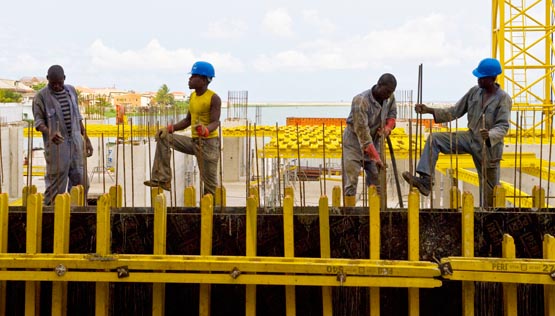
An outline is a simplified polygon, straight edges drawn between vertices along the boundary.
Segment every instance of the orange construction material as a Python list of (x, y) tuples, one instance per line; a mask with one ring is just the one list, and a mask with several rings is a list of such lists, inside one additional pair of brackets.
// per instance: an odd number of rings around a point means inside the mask
[(342, 126), (340, 125), (346, 126), (346, 118), (329, 118), (297, 117), (286, 117), (286, 125), (293, 126), (299, 125), (300, 126), (322, 126), (323, 124), (327, 126)]

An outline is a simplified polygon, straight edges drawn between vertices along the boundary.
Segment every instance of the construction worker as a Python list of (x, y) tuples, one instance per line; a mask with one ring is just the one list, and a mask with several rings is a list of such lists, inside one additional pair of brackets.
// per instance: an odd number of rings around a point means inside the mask
[(378, 168), (385, 168), (379, 153), (382, 136), (387, 137), (395, 127), (395, 122), (397, 115), (397, 109), (393, 93), (397, 85), (396, 79), (392, 74), (384, 73), (372, 88), (357, 95), (353, 98), (351, 109), (343, 135), (343, 173), (345, 206), (355, 206), (358, 180), (361, 167), (365, 170), (366, 178), (366, 186), (375, 185), (379, 188)]
[[(199, 61), (192, 66), (188, 83), (190, 89), (194, 89), (190, 97), (189, 110), (185, 119), (158, 130), (155, 137), (157, 143), (152, 171), (152, 179), (144, 182), (145, 185), (152, 187), (159, 187), (169, 191), (171, 186), (170, 147), (180, 152), (196, 156), (200, 171), (201, 178), (204, 184), (203, 194), (210, 193), (214, 196), (217, 183), (217, 173), (220, 149), (218, 129), (220, 123), (221, 103), (220, 97), (208, 87), (215, 75), (214, 67), (209, 62)], [(187, 128), (192, 125), (191, 137), (175, 134), (173, 133)]]
[[(497, 76), (503, 72), (499, 61), (493, 58), (484, 58), (472, 72), (478, 79), (478, 85), (473, 87), (452, 107), (441, 109), (430, 108), (423, 104), (415, 104), (416, 113), (427, 114), (433, 114), (435, 123), (442, 123), (455, 120), (468, 113), (468, 131), (462, 131), (433, 133), (433, 137), (428, 137), (416, 170), (419, 176), (414, 176), (407, 172), (403, 172), (403, 178), (418, 189), (422, 195), (428, 196), (433, 186), (432, 179), (439, 152), (447, 154), (459, 153), (464, 154), (471, 154), (478, 173), (480, 184), (480, 206), (489, 207), (493, 205), (493, 189), (495, 185), (499, 184), (500, 170), (499, 171), (504, 145), (503, 140), (509, 129), (509, 121), (512, 103), (511, 97), (499, 87), (496, 81)], [(483, 176), (488, 184), (483, 186)], [(482, 196), (486, 197), (484, 202)], [(483, 174), (483, 167), (486, 174)]]
[(82, 184), (88, 191), (88, 181), (84, 167), (84, 151), (89, 158), (93, 153), (93, 148), (85, 130), (79, 110), (77, 92), (73, 86), (64, 84), (65, 76), (63, 68), (58, 65), (53, 65), (48, 70), (47, 75), (48, 85), (39, 91), (34, 98), (32, 106), (34, 118), (34, 128), (42, 133), (44, 145), (44, 154), (46, 162), (44, 205), (51, 205), (56, 195), (70, 190), (74, 186)]

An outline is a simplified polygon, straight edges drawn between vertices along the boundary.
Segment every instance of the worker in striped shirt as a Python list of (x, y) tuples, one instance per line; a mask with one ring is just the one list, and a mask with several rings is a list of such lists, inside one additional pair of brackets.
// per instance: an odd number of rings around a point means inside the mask
[(88, 191), (88, 182), (84, 165), (84, 156), (90, 157), (93, 152), (92, 144), (86, 134), (78, 104), (77, 93), (74, 87), (65, 83), (65, 76), (63, 68), (59, 65), (53, 65), (48, 70), (47, 75), (48, 85), (38, 92), (33, 101), (34, 128), (42, 133), (46, 166), (44, 204), (51, 205), (57, 195), (71, 190), (72, 186), (83, 185)]

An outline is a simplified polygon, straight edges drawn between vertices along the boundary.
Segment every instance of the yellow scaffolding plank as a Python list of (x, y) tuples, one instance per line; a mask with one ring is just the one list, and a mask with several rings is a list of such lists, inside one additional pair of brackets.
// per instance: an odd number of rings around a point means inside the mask
[[(500, 183), (505, 190), (507, 195), (506, 200), (513, 205), (519, 206), (525, 208), (532, 208), (533, 206), (532, 200), (531, 196), (515, 188), (509, 183), (504, 181), (500, 181)], [(453, 176), (466, 183), (473, 184), (471, 185), (479, 186), (479, 182), (478, 173), (464, 169), (459, 168), (458, 170), (453, 173)]]
[(502, 283), (511, 283), (534, 284), (555, 285), (555, 260), (541, 259), (515, 259), (493, 258), (478, 258), (448, 257), (441, 260), (440, 268), (445, 279), (465, 281), (497, 282)]
[(34, 269), (53, 269), (61, 264), (69, 271), (84, 269), (116, 269), (126, 265), (129, 270), (166, 270), (198, 272), (228, 273), (234, 268), (241, 273), (259, 273), (263, 272), (280, 273), (292, 273), (312, 275), (336, 275), (340, 271), (348, 276), (410, 277), (439, 277), (439, 271), (437, 264), (430, 262), (416, 261), (349, 259), (302, 258), (223, 256), (165, 255), (126, 255), (122, 254), (105, 256), (77, 254), (0, 254), (0, 269), (21, 269), (25, 268)]
[(119, 277), (117, 272), (68, 272), (59, 277), (54, 271), (0, 271), (0, 279), (10, 281), (58, 281), (69, 282), (73, 281), (82, 282), (118, 282), (141, 283), (178, 283), (201, 284), (239, 284), (262, 285), (284, 285), (307, 286), (337, 286), (360, 287), (388, 287), (427, 288), (440, 287), (443, 282), (434, 278), (402, 278), (388, 277), (348, 276), (340, 282), (335, 275), (278, 275), (266, 274), (262, 275), (256, 274), (242, 274), (235, 278), (230, 274), (191, 273), (153, 272), (131, 272), (125, 277)]

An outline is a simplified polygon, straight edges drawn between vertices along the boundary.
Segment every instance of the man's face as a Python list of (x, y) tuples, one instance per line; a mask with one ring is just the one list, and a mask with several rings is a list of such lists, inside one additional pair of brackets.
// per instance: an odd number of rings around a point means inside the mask
[(478, 84), (480, 88), (485, 89), (492, 86), (495, 82), (495, 77), (481, 77), (483, 78), (478, 78)]
[(388, 85), (382, 85), (378, 84), (377, 87), (376, 91), (374, 91), (375, 97), (376, 98), (381, 100), (385, 100), (387, 99), (394, 93), (395, 89), (395, 88)]
[(64, 84), (65, 76), (62, 77), (58, 76), (49, 76), (47, 77), (48, 81), (48, 86), (53, 90), (56, 92), (59, 92), (63, 90)]
[(206, 78), (204, 76), (198, 75), (191, 75), (188, 82), (189, 88), (192, 89), (200, 88), (204, 86)]

